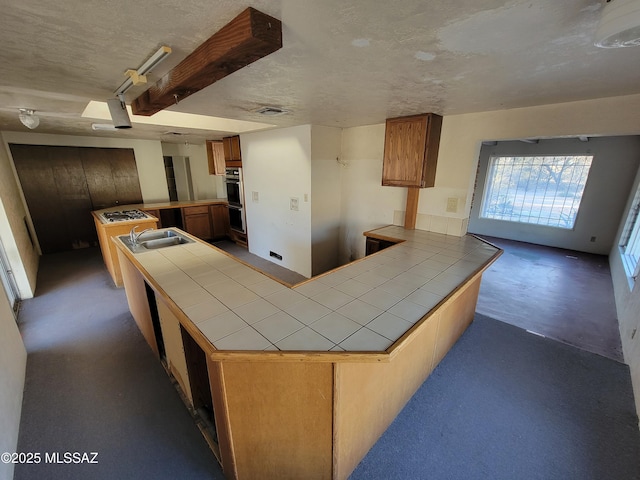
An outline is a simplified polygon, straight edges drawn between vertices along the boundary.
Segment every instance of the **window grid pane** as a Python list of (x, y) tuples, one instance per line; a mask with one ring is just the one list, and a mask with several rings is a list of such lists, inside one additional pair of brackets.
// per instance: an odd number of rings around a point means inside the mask
[(569, 229), (573, 229), (592, 161), (593, 156), (495, 156), (490, 158), (486, 187), (480, 217), (485, 218)]

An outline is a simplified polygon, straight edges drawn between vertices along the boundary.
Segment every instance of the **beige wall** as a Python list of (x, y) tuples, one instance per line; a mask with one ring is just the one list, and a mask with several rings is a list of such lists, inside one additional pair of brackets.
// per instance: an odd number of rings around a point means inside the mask
[(208, 161), (205, 144), (174, 144), (162, 143), (162, 149), (163, 155), (170, 156), (178, 156), (189, 157), (193, 187), (194, 199), (199, 200), (222, 198), (226, 198), (226, 191), (224, 185), (224, 175), (209, 175)]
[[(527, 138), (549, 138), (584, 135), (594, 136), (639, 135), (640, 131), (638, 116), (640, 109), (640, 95), (592, 100), (498, 111), (449, 116), (444, 117), (439, 153), (435, 187), (421, 190), (418, 213), (417, 227), (431, 231), (456, 235), (466, 233), (480, 149), (483, 140), (503, 140)], [(361, 237), (363, 229), (390, 223), (401, 224), (407, 189), (381, 186), (381, 175), (384, 140), (384, 124), (344, 129), (341, 155), (347, 164), (343, 181), (343, 256), (358, 258), (364, 256), (364, 241)], [(451, 197), (458, 198), (458, 211), (453, 213), (446, 212), (447, 199)]]
[[(629, 283), (621, 259), (618, 246), (624, 224), (623, 220), (609, 257), (614, 288), (619, 326), (625, 362), (630, 366), (637, 411), (640, 412), (640, 281), (636, 281), (632, 288)], [(639, 168), (628, 202), (623, 219), (627, 217), (636, 191), (640, 182), (640, 170)]]
[(311, 204), (312, 275), (316, 275), (337, 267), (339, 262), (341, 211), (341, 181), (342, 167), (337, 160), (340, 156), (342, 129), (332, 127), (312, 126), (311, 135), (311, 194), (309, 200)]
[[(27, 355), (10, 306), (5, 292), (0, 283), (0, 452), (16, 452), (18, 436), (26, 368)], [(9, 480), (13, 477), (14, 465), (0, 462), (0, 480)]]
[(394, 223), (394, 212), (404, 210), (406, 199), (406, 188), (381, 186), (385, 125), (364, 126), (344, 129), (342, 134), (341, 161), (344, 166), (342, 170), (342, 192), (340, 262), (344, 263), (364, 256), (365, 246), (364, 231)]
[[(7, 150), (4, 145), (0, 145), (0, 238), (3, 244), (19, 290), (20, 297), (26, 299), (34, 296), (39, 257), (37, 249), (31, 242), (25, 221), (28, 216), (23, 202), (21, 190), (17, 181), (17, 175)], [(3, 136), (0, 132), (0, 140), (3, 140)]]
[[(241, 134), (241, 145), (244, 181), (245, 209), (247, 220), (249, 251), (253, 253), (303, 275), (307, 277), (311, 277), (311, 202), (304, 202), (304, 195), (311, 195), (311, 125), (304, 125), (295, 127)], [(298, 211), (290, 210), (290, 199), (293, 197), (298, 199)], [(283, 256), (282, 262), (270, 257), (270, 250)], [(258, 201), (253, 201), (252, 192), (257, 192)]]

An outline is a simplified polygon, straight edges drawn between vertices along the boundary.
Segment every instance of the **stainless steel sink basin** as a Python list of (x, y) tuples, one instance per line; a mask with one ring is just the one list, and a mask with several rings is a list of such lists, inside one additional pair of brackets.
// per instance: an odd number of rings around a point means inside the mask
[(152, 230), (142, 233), (139, 237), (139, 242), (159, 239), (172, 238), (177, 238), (175, 237), (183, 238), (178, 235), (174, 230), (168, 229), (163, 229), (161, 230)]
[(193, 240), (171, 229), (163, 229), (161, 230), (154, 230), (142, 233), (137, 239), (137, 243), (133, 244), (129, 235), (119, 237), (122, 241), (132, 252), (137, 253), (147, 250), (159, 249), (181, 244), (192, 243)]

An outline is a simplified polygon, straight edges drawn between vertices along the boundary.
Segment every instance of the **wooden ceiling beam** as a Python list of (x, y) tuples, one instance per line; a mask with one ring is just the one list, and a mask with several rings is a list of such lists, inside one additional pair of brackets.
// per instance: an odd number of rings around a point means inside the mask
[(282, 47), (282, 28), (281, 21), (249, 7), (208, 39), (151, 87), (131, 102), (132, 110), (135, 115), (150, 116), (166, 108), (255, 61), (266, 56)]

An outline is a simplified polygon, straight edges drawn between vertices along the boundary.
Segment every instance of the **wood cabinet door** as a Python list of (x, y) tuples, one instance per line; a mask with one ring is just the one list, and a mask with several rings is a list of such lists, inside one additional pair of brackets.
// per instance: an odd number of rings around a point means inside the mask
[(189, 233), (203, 240), (208, 240), (212, 238), (212, 231), (209, 213), (201, 213), (203, 214), (187, 215), (184, 216), (185, 230)]
[(91, 213), (92, 205), (77, 147), (55, 147), (11, 144), (10, 148), (16, 169), (42, 253), (45, 254), (85, 247), (96, 244), (98, 239)]
[(389, 186), (418, 187), (422, 188), (434, 185), (442, 117), (432, 114), (422, 114), (413, 116), (390, 119), (386, 122), (382, 185)]
[(235, 135), (237, 136), (225, 137), (223, 139), (223, 143), (224, 155), (227, 166), (241, 166), (236, 163), (229, 164), (229, 162), (241, 162), (241, 158), (240, 141), (239, 136)]
[(211, 216), (213, 231), (212, 239), (220, 239), (224, 238), (228, 236), (230, 231), (230, 224), (228, 208), (226, 205), (210, 205), (211, 212)]
[(120, 205), (143, 203), (133, 149), (81, 148), (80, 152), (88, 186), (93, 205), (95, 210)]
[(386, 124), (383, 169), (383, 185), (400, 186), (422, 186), (422, 174), (426, 143), (427, 117), (422, 115), (387, 120)]
[(225, 175), (225, 153), (224, 146), (222, 141), (207, 141), (206, 145), (209, 171), (210, 175)]
[(118, 149), (79, 147), (27, 145), (10, 144), (10, 149), (40, 246), (43, 254), (86, 247), (97, 244), (98, 239), (91, 211), (116, 205), (141, 203), (142, 199), (133, 149)]

